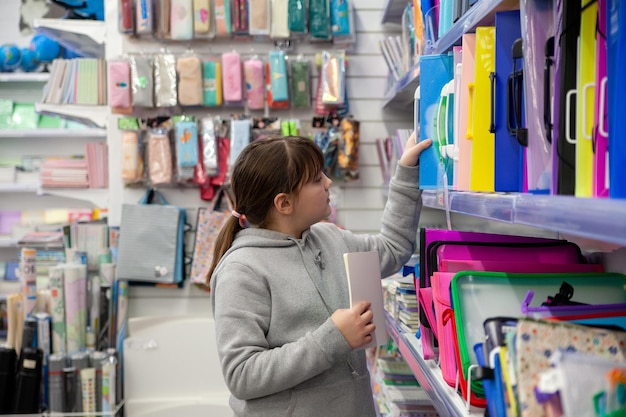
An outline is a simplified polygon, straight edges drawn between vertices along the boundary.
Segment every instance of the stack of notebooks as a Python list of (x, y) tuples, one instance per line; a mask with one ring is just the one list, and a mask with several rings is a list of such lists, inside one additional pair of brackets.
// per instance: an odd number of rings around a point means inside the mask
[(45, 103), (58, 104), (103, 105), (107, 104), (106, 81), (106, 63), (104, 59), (86, 58), (77, 58), (73, 59), (57, 59), (52, 62), (49, 81), (44, 88), (42, 101)]
[(419, 317), (414, 280), (410, 277), (392, 278), (386, 288), (386, 303), (385, 307), (387, 312), (395, 319), (400, 327), (406, 332), (411, 334), (415, 334), (419, 327)]
[(108, 151), (107, 144), (102, 142), (92, 142), (86, 144), (86, 155), (87, 163), (89, 188), (108, 188)]
[(88, 171), (88, 163), (86, 159), (51, 159), (44, 162), (40, 169), (40, 179), (42, 187), (81, 188), (89, 188)]

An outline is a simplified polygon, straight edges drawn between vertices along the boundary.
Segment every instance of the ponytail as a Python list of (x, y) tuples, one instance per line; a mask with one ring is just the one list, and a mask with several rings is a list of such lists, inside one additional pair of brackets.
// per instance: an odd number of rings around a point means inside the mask
[(214, 246), (212, 263), (206, 278), (206, 286), (208, 287), (213, 273), (217, 265), (223, 256), (233, 243), (235, 235), (242, 229), (237, 218), (233, 216), (230, 216), (222, 227), (219, 233)]

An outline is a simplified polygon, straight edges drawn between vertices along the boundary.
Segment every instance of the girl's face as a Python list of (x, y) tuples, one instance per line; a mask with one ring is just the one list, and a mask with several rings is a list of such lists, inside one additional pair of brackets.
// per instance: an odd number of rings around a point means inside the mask
[(296, 208), (295, 212), (299, 220), (305, 228), (322, 220), (330, 215), (331, 211), (329, 195), (329, 188), (333, 181), (324, 174), (320, 172), (314, 179), (314, 180), (303, 185), (297, 197)]

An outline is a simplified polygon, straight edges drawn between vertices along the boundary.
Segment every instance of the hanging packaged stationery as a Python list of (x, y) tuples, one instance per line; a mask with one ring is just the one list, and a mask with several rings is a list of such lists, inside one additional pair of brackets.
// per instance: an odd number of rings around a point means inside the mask
[(152, 186), (168, 184), (172, 183), (173, 176), (172, 171), (173, 160), (170, 140), (167, 129), (162, 128), (150, 129), (147, 133), (146, 156), (148, 167), (148, 177), (149, 181)]
[[(521, 115), (523, 102), (520, 94), (522, 90), (521, 80), (517, 78), (517, 72), (521, 70), (522, 60), (515, 60), (512, 54), (514, 42), (521, 38), (521, 31), (519, 10), (496, 12), (495, 31), (495, 106), (492, 110), (495, 114), (495, 130), (494, 143), (495, 147), (494, 162), (494, 191), (499, 192), (523, 192), (524, 147), (527, 145), (526, 136), (519, 136), (520, 129), (517, 125), (517, 121), (521, 121)], [(515, 120), (515, 128), (511, 121)]]
[(265, 90), (264, 75), (263, 71), (264, 63), (256, 56), (244, 61), (243, 65), (244, 79), (246, 90), (246, 101), (248, 109), (253, 110), (259, 110), (264, 108), (265, 101), (264, 97)]
[[(195, 240), (190, 277), (192, 283), (204, 287), (208, 287), (208, 272), (212, 264), (215, 242), (223, 225), (231, 216), (232, 204), (227, 192), (221, 187), (214, 200), (213, 207), (199, 207), (197, 216)], [(227, 206), (227, 211), (222, 208), (223, 201), (226, 200)]]
[(340, 122), (341, 145), (339, 146), (337, 164), (338, 177), (346, 181), (359, 179), (359, 166), (360, 128), (360, 122), (351, 118), (343, 118)]
[(248, 0), (232, 0), (232, 7), (231, 12), (232, 18), (233, 34), (237, 36), (245, 36), (249, 35), (249, 17)]
[(626, 114), (626, 81), (624, 77), (624, 68), (626, 68), (626, 8), (623, 2), (616, 0), (607, 0), (607, 54), (608, 87), (609, 129), (609, 180), (610, 185), (609, 190), (610, 198), (626, 198), (626, 182), (623, 178), (623, 168), (626, 163), (626, 128), (620, 116)]
[(343, 104), (345, 95), (345, 51), (334, 51), (336, 52), (322, 51), (321, 79), (322, 85), (322, 103), (325, 105), (332, 105), (334, 106)]
[(127, 59), (108, 60), (108, 71), (107, 75), (108, 85), (108, 102), (110, 107), (124, 109), (131, 106), (131, 92), (130, 65)]
[(243, 92), (241, 59), (239, 53), (235, 51), (223, 53), (222, 56), (222, 67), (223, 89), (223, 97), (226, 104), (241, 104), (243, 100)]
[(154, 107), (154, 100), (153, 96), (154, 92), (153, 67), (153, 57), (133, 55), (129, 57), (131, 75), (132, 97), (132, 105), (138, 107)]
[[(535, 389), (540, 373), (551, 367), (550, 356), (545, 353), (561, 351), (575, 352), (588, 358), (604, 359), (621, 365), (626, 361), (626, 333), (581, 325), (572, 323), (555, 322), (523, 318), (518, 320), (515, 341), (515, 350), (520, 353), (515, 357), (515, 368), (517, 372), (517, 389), (519, 400), (520, 417), (542, 417), (546, 416), (535, 395)], [(580, 396), (589, 395), (588, 401), (593, 404), (592, 393), (581, 391)], [(578, 408), (574, 415), (588, 415), (578, 413)], [(567, 380), (572, 384), (576, 380)], [(577, 378), (582, 375), (577, 372)]]
[(172, 40), (189, 40), (193, 39), (193, 0), (171, 0), (171, 21), (170, 25), (171, 37)]
[(233, 166), (237, 158), (241, 152), (250, 142), (250, 135), (251, 125), (249, 119), (231, 119), (230, 124), (230, 152), (228, 160), (230, 166)]
[(249, 31), (250, 35), (269, 35), (270, 31), (270, 0), (249, 0)]
[(608, 85), (607, 72), (607, 52), (606, 37), (607, 17), (606, 0), (598, 0), (598, 24), (596, 34), (596, 74), (595, 83), (596, 87), (595, 102), (593, 138), (593, 194), (594, 197), (608, 197), (609, 193), (608, 160), (608, 105), (607, 98), (608, 94), (607, 89)]
[(309, 7), (308, 11), (309, 33), (311, 40), (327, 40), (331, 39), (330, 15), (329, 4), (329, 0), (309, 0)]
[(232, 31), (231, 10), (231, 4), (230, 0), (214, 0), (214, 16), (216, 36), (225, 37), (230, 36)]
[(554, 104), (555, 114), (553, 122), (554, 128), (553, 141), (557, 141), (553, 147), (553, 159), (556, 163), (553, 173), (555, 177), (556, 194), (563, 195), (573, 195), (575, 191), (576, 141), (576, 108), (575, 103), (578, 54), (578, 38), (580, 30), (581, 5), (579, 1), (561, 1), (556, 4), (561, 6), (556, 15), (561, 18), (557, 22), (555, 37), (555, 57), (556, 61), (555, 74), (555, 84), (558, 84)]
[[(436, 121), (440, 112), (440, 101), (442, 90), (453, 78), (453, 56), (447, 55), (425, 55), (420, 57), (421, 78), (420, 83), (420, 140), (430, 138), (435, 142), (438, 137), (438, 128)], [(443, 174), (446, 167), (443, 163), (440, 152), (440, 147), (435, 145), (424, 150), (420, 158), (420, 189), (434, 189), (443, 188)], [(448, 175), (447, 186), (451, 186), (453, 175)]]
[(182, 116), (175, 121), (174, 128), (174, 140), (176, 152), (176, 169), (178, 182), (186, 182), (193, 178), (195, 166), (199, 163), (198, 146), (198, 128), (196, 120), (192, 117), (188, 116)]
[(176, 68), (178, 76), (178, 101), (181, 106), (194, 106), (203, 104), (203, 94), (202, 87), (203, 83), (202, 64), (199, 58), (194, 54), (189, 54), (184, 56), (178, 57), (176, 64)]
[(194, 38), (203, 38), (210, 37), (213, 31), (212, 22), (213, 15), (211, 12), (210, 0), (193, 0), (193, 26)]
[(155, 29), (157, 39), (166, 40), (171, 38), (171, 4), (172, 0), (161, 0), (153, 4), (155, 5), (156, 17), (155, 16), (156, 31)]
[(218, 170), (217, 139), (215, 129), (215, 123), (212, 117), (202, 117), (200, 122), (201, 156), (205, 173), (208, 176), (213, 176), (217, 174)]
[(333, 42), (336, 44), (349, 42), (354, 40), (352, 17), (352, 12), (351, 1), (345, 0), (330, 0), (331, 31), (332, 31)]
[(292, 97), (291, 102), (294, 108), (309, 108), (311, 105), (310, 83), (311, 85), (310, 63), (300, 56), (295, 60), (291, 61), (291, 89)]
[(123, 34), (127, 34), (130, 35), (134, 33), (135, 29), (133, 18), (133, 7), (132, 0), (118, 0), (118, 31)]
[(266, 98), (269, 109), (285, 109), (289, 108), (290, 104), (288, 100), (275, 100), (273, 96), (272, 89), (272, 81), (270, 63), (266, 61), (265, 74)]
[(133, 117), (118, 118), (118, 129), (122, 131), (121, 162), (121, 177), (125, 184), (140, 183), (143, 179), (143, 155), (142, 151), (143, 147), (140, 126), (137, 119)]
[(520, 2), (521, 30), (523, 41), (524, 73), (524, 99), (526, 126), (528, 134), (528, 142), (526, 164), (526, 169), (528, 192), (545, 194), (549, 192), (551, 181), (551, 145), (548, 140), (544, 123), (544, 97), (543, 93), (544, 83), (545, 49), (546, 42), (554, 33), (554, 15), (553, 0), (524, 0)]
[(157, 283), (181, 283), (184, 278), (184, 235), (186, 219), (186, 213), (184, 209), (168, 203), (159, 191), (149, 188), (143, 198), (136, 204), (123, 204), (121, 217), (118, 259), (116, 274), (117, 280), (126, 280)]
[(301, 35), (307, 33), (307, 18), (308, 14), (307, 3), (305, 0), (288, 0), (288, 28), (290, 32)]
[(593, 168), (593, 146), (592, 139), (594, 123), (594, 105), (596, 88), (595, 83), (596, 61), (596, 27), (598, 15), (598, 7), (597, 0), (581, 0), (581, 19), (580, 24), (577, 85), (576, 104), (576, 163), (575, 196), (580, 197), (591, 197), (593, 188), (592, 184)]
[(270, 7), (270, 11), (271, 15), (270, 20), (270, 38), (275, 39), (288, 39), (290, 35), (289, 28), (289, 17), (288, 12), (289, 0), (271, 0)]
[(278, 50), (269, 51), (269, 56), (268, 60), (270, 68), (271, 90), (273, 99), (276, 101), (285, 101), (289, 99), (288, 75), (287, 70), (285, 52)]
[(469, 191), (469, 186), (471, 170), (471, 149), (473, 132), (472, 127), (473, 103), (473, 96), (475, 65), (475, 33), (464, 34), (462, 38), (462, 68), (459, 105), (462, 110), (459, 115), (458, 137), (456, 136), (459, 151), (458, 156), (458, 172), (456, 186), (456, 190), (461, 191)]
[(203, 64), (203, 105), (211, 107), (222, 105), (222, 78), (221, 63), (219, 59), (206, 59)]
[(281, 123), (279, 119), (275, 117), (257, 117), (252, 119), (251, 141), (255, 141), (264, 138), (272, 136), (276, 136), (281, 134)]
[(174, 55), (166, 53), (156, 54), (154, 58), (154, 76), (155, 80), (154, 85), (155, 90), (154, 93), (156, 107), (172, 107), (178, 104), (176, 81), (177, 81), (176, 72), (176, 59)]
[(495, 77), (495, 27), (477, 27), (476, 32), (476, 52), (473, 106), (473, 131), (471, 161), (470, 191), (489, 192), (494, 192), (494, 155), (495, 151), (494, 142), (494, 99), (495, 91), (494, 87)]
[(135, 33), (138, 35), (148, 35), (153, 33), (154, 12), (153, 11), (153, 2), (149, 0), (135, 0)]

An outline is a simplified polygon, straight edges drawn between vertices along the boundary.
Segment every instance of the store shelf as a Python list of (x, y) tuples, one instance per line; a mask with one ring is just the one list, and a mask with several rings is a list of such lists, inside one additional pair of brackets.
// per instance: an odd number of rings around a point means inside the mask
[(108, 208), (108, 189), (82, 188), (42, 188), (39, 183), (0, 183), (0, 193), (34, 193), (38, 195), (50, 195), (91, 202), (95, 207), (104, 208)]
[(68, 129), (62, 128), (54, 129), (0, 129), (0, 138), (106, 138), (106, 130), (98, 128), (80, 129)]
[(494, 24), (495, 20), (495, 13), (499, 11), (519, 9), (519, 0), (480, 0), (455, 22), (449, 30), (430, 47), (426, 46), (425, 54), (441, 54), (447, 52), (455, 45), (460, 45), (463, 33), (473, 32), (477, 26), (489, 26)]
[(22, 192), (27, 193), (31, 193), (39, 191), (39, 183), (0, 183), (0, 193), (20, 193)]
[(388, 90), (385, 96), (384, 108), (391, 108), (399, 110), (404, 110), (412, 113), (415, 90), (419, 84), (420, 68), (418, 63), (412, 67), (409, 71)]
[(37, 31), (60, 43), (63, 46), (71, 50), (84, 57), (105, 57), (105, 49), (106, 29), (105, 22), (101, 21), (76, 19), (59, 19), (43, 18), (34, 20), (33, 24)]
[(413, 372), (420, 385), (429, 397), (440, 417), (482, 417), (485, 410), (474, 407), (466, 408), (466, 404), (458, 393), (444, 381), (441, 371), (437, 363), (433, 360), (424, 360), (421, 351), (420, 341), (414, 335), (406, 333), (396, 325), (392, 317), (386, 314), (386, 326), (389, 334), (395, 342), (399, 349), (400, 353)]
[(8, 237), (0, 237), (0, 248), (13, 248), (17, 247), (18, 238)]
[(34, 72), (30, 73), (26, 72), (17, 72), (13, 73), (0, 73), (0, 82), (47, 82), (49, 78), (49, 73), (45, 72)]
[(404, 11), (406, 7), (409, 2), (408, 0), (386, 0), (384, 8), (382, 17), (381, 24), (396, 24), (400, 25), (402, 20), (402, 16)]
[(35, 103), (35, 109), (38, 113), (58, 116), (67, 119), (76, 121), (95, 128), (106, 128), (109, 110), (107, 106), (95, 106), (83, 105), (61, 104)]
[[(491, 220), (534, 227), (622, 245), (626, 245), (626, 200), (586, 198), (579, 198), (571, 196), (551, 196), (547, 195), (458, 192), (450, 191), (448, 198), (449, 211)], [(423, 206), (444, 210), (446, 209), (444, 192), (427, 190), (423, 192)]]

